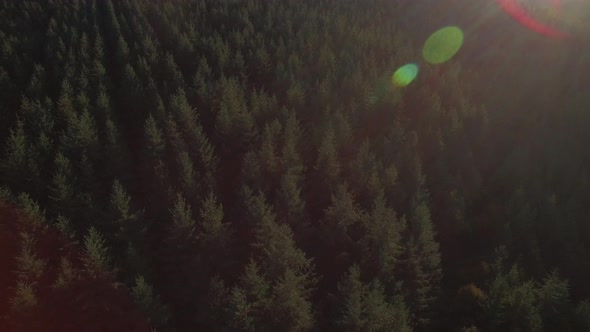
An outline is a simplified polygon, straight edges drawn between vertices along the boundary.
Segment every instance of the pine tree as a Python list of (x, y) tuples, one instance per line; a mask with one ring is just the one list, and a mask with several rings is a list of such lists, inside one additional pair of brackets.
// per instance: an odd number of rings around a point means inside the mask
[(161, 253), (159, 259), (159, 273), (162, 277), (161, 285), (167, 301), (171, 305), (175, 320), (179, 326), (195, 327), (196, 318), (195, 314), (198, 302), (202, 298), (201, 287), (198, 276), (199, 272), (199, 256), (196, 229), (196, 224), (192, 216), (191, 207), (179, 192), (173, 206), (170, 210), (171, 222), (168, 226), (161, 245)]
[(317, 157), (314, 169), (316, 173), (316, 192), (317, 198), (313, 201), (317, 201), (319, 206), (325, 206), (329, 201), (330, 195), (335, 192), (338, 185), (341, 174), (342, 167), (339, 158), (336, 143), (335, 133), (331, 127), (330, 127), (324, 132), (322, 140), (317, 152)]
[(62, 81), (60, 97), (58, 101), (58, 108), (59, 114), (58, 118), (60, 121), (62, 126), (67, 126), (67, 124), (75, 120), (76, 116), (74, 105), (72, 100), (73, 96), (73, 89), (68, 79), (67, 78)]
[(489, 316), (491, 316), (491, 327), (496, 329), (517, 328), (529, 331), (543, 331), (543, 322), (539, 311), (538, 292), (532, 280), (524, 280), (518, 266), (514, 265), (510, 270), (506, 272), (500, 271), (490, 286), (489, 295), (486, 307)]
[(27, 193), (22, 193), (17, 196), (16, 202), (20, 207), (22, 209), (23, 215), (18, 217), (18, 222), (25, 222), (30, 225), (36, 228), (45, 228), (47, 221), (44, 209), (40, 206), (38, 202), (34, 199)]
[(170, 112), (174, 115), (187, 147), (191, 161), (194, 161), (196, 170), (202, 179), (202, 183), (206, 184), (207, 188), (202, 188), (201, 190), (213, 190), (213, 177), (215, 170), (216, 162), (213, 148), (198, 121), (197, 114), (189, 105), (183, 89), (179, 89), (175, 95), (171, 97), (171, 101), (169, 106)]
[(50, 200), (53, 204), (53, 212), (62, 213), (68, 216), (74, 215), (74, 201), (75, 185), (74, 187), (75, 180), (71, 163), (69, 159), (60, 152), (57, 152), (55, 159), (55, 169), (49, 189), (50, 191)]
[(62, 138), (64, 154), (70, 158), (79, 157), (84, 153), (94, 161), (98, 153), (98, 143), (99, 143), (97, 130), (95, 121), (93, 117), (87, 109), (84, 109), (80, 115), (69, 119), (64, 137)]
[(81, 276), (79, 270), (73, 266), (71, 261), (64, 257), (60, 258), (60, 264), (58, 270), (57, 276), (55, 282), (51, 285), (55, 289), (63, 289), (69, 286), (74, 280), (79, 280)]
[(310, 331), (314, 325), (314, 321), (312, 304), (310, 300), (310, 290), (306, 284), (306, 280), (296, 273), (294, 270), (288, 269), (281, 278), (277, 281), (272, 290), (273, 296), (270, 306), (270, 317), (274, 317), (273, 330), (288, 331)]
[(107, 165), (105, 166), (108, 171), (108, 176), (105, 176), (106, 180), (110, 182), (114, 177), (122, 178), (126, 178), (129, 162), (129, 158), (116, 125), (110, 118), (107, 118), (105, 128), (105, 135), (106, 141), (104, 145), (104, 152), (105, 160), (107, 160)]
[(198, 233), (199, 242), (202, 247), (212, 251), (207, 255), (212, 258), (219, 259), (222, 250), (225, 250), (229, 244), (229, 226), (223, 221), (224, 217), (223, 205), (217, 202), (216, 198), (213, 194), (209, 194), (203, 202), (200, 211), (200, 215)]
[(165, 150), (165, 143), (162, 132), (159, 128), (157, 123), (154, 117), (150, 114), (147, 118), (144, 126), (146, 146), (145, 149), (145, 160), (152, 163), (159, 159), (163, 157), (163, 154)]
[(30, 284), (35, 284), (43, 274), (47, 267), (47, 263), (38, 257), (35, 246), (37, 242), (32, 234), (21, 232), (20, 247), (20, 252), (16, 258), (17, 265), (15, 273), (17, 277), (18, 281)]
[(40, 170), (37, 161), (37, 155), (31, 143), (24, 130), (24, 125), (21, 121), (17, 121), (15, 128), (11, 130), (6, 144), (6, 153), (5, 157), (1, 163), (1, 172), (4, 183), (8, 184), (11, 189), (16, 192), (22, 192), (37, 193), (39, 188), (41, 187), (39, 182)]
[(362, 218), (362, 212), (357, 204), (353, 195), (345, 184), (340, 184), (337, 188), (334, 194), (332, 194), (330, 205), (324, 210), (324, 217), (322, 221), (322, 234), (323, 240), (328, 247), (330, 251), (339, 250), (351, 250), (351, 246), (353, 242), (350, 231)]
[(283, 276), (288, 269), (292, 270), (299, 276), (311, 283), (312, 271), (312, 265), (310, 260), (306, 258), (304, 253), (295, 245), (292, 235), (292, 231), (287, 224), (278, 224), (275, 220), (276, 216), (266, 202), (263, 196), (259, 195), (254, 198), (249, 208), (249, 213), (257, 222), (255, 235), (256, 239), (253, 245), (257, 252), (261, 253), (261, 265), (266, 274), (272, 279), (276, 279)]
[(305, 202), (302, 195), (302, 189), (298, 181), (300, 180), (301, 176), (296, 170), (288, 170), (282, 177), (280, 182), (277, 196), (278, 200), (278, 210), (280, 214), (284, 219), (286, 223), (292, 227), (296, 235), (301, 235), (308, 228), (309, 224), (306, 215), (305, 206)]
[(46, 89), (45, 85), (47, 77), (45, 69), (42, 65), (36, 64), (28, 86), (26, 91), (29, 98), (38, 100), (42, 100), (44, 96)]
[(17, 284), (15, 297), (10, 300), (13, 309), (19, 311), (28, 309), (37, 305), (38, 301), (38, 296), (33, 284), (20, 281)]
[(404, 219), (399, 220), (394, 210), (387, 206), (383, 195), (376, 199), (370, 212), (366, 217), (364, 226), (365, 230), (361, 243), (363, 250), (362, 258), (364, 271), (372, 271), (371, 275), (374, 275), (380, 278), (388, 289), (395, 283), (395, 271), (398, 266), (398, 261), (403, 250), (402, 235), (406, 227)]
[(105, 86), (101, 84), (98, 88), (98, 91), (96, 95), (95, 108), (97, 118), (97, 122), (102, 123), (106, 123), (107, 119), (109, 119), (112, 115), (111, 105), (111, 101), (108, 93)]
[(128, 111), (121, 115), (122, 123), (125, 124), (127, 129), (134, 132), (135, 127), (131, 126), (136, 118), (143, 119), (140, 106), (142, 105), (142, 101), (145, 96), (144, 88), (141, 81), (137, 75), (133, 66), (127, 64), (124, 70), (120, 94), (122, 97), (123, 104)]
[(339, 293), (344, 297), (341, 301), (342, 307), (339, 319), (336, 323), (339, 328), (349, 331), (361, 331), (366, 323), (363, 310), (363, 300), (365, 289), (365, 287), (360, 279), (360, 269), (355, 265), (350, 268), (348, 273), (338, 286)]
[(131, 291), (134, 300), (144, 314), (150, 319), (150, 323), (155, 327), (163, 327), (168, 323), (170, 316), (169, 308), (163, 304), (161, 302), (159, 298), (154, 292), (152, 285), (147, 282), (143, 276), (140, 275), (135, 278), (135, 283)]
[(277, 120), (266, 125), (260, 146), (256, 154), (248, 155), (248, 158), (253, 158), (256, 160), (248, 160), (252, 163), (245, 163), (243, 171), (243, 175), (246, 183), (263, 192), (267, 195), (271, 195), (276, 189), (280, 172), (280, 160), (277, 154), (277, 146), (276, 142), (278, 141), (281, 128)]
[(358, 198), (360, 204), (364, 207), (369, 207), (373, 200), (375, 200), (381, 189), (379, 184), (378, 165), (376, 157), (371, 150), (369, 140), (364, 140), (356, 153), (356, 158), (350, 163), (350, 172), (351, 186), (359, 193)]
[(244, 91), (236, 79), (232, 78), (228, 79), (222, 78), (219, 84), (219, 97), (215, 107), (217, 111), (217, 115), (215, 125), (215, 129), (219, 136), (221, 141), (231, 142), (240, 150), (248, 146), (255, 135), (256, 130), (253, 116), (248, 110)]
[(266, 315), (271, 299), (270, 286), (261, 273), (260, 268), (255, 261), (250, 261), (241, 277), (238, 285), (232, 289), (229, 302), (229, 309), (231, 320), (231, 327), (243, 331), (249, 331), (266, 330), (270, 328), (267, 322), (265, 326)]
[(338, 153), (336, 147), (336, 139), (334, 131), (329, 127), (325, 133), (318, 150), (318, 155), (315, 168), (328, 182), (329, 188), (333, 187), (334, 183), (336, 183), (341, 170), (341, 165), (338, 159)]
[(163, 59), (163, 81), (164, 85), (163, 87), (164, 95), (163, 93), (164, 98), (170, 96), (174, 93), (180, 89), (185, 89), (185, 85), (184, 80), (182, 74), (175, 61), (173, 54), (167, 52)]
[(192, 200), (194, 200), (197, 194), (197, 180), (198, 176), (194, 169), (194, 167), (189, 155), (187, 152), (183, 151), (178, 157), (177, 164), (178, 162), (178, 167), (179, 181), (180, 187), (185, 196)]
[(89, 274), (96, 277), (102, 276), (110, 270), (110, 258), (104, 237), (92, 226), (84, 238), (84, 246), (85, 250), (83, 259), (84, 265)]
[(571, 309), (571, 305), (569, 297), (569, 286), (567, 281), (560, 279), (555, 271), (545, 277), (540, 288), (541, 317), (543, 318), (543, 327), (545, 331), (556, 330), (563, 330), (568, 324), (568, 314)]
[[(145, 262), (146, 238), (147, 227), (143, 215), (143, 211), (132, 211), (131, 206), (131, 198), (117, 179), (113, 183), (108, 209), (108, 213), (111, 224), (106, 226), (111, 230), (107, 233), (114, 235), (114, 252), (122, 254), (127, 252), (127, 255), (119, 258), (121, 264), (129, 269), (125, 274), (132, 277), (145, 272), (147, 262)], [(129, 252), (130, 248), (133, 251)]]
[(305, 169), (300, 153), (300, 146), (302, 143), (302, 136), (303, 134), (300, 123), (293, 111), (283, 110), (287, 113), (283, 131), (283, 147), (281, 153), (282, 168), (294, 171), (301, 176)]
[(234, 303), (234, 321), (240, 321), (240, 328), (260, 328), (264, 330), (307, 331), (313, 326), (312, 307), (310, 301), (311, 291), (315, 284), (312, 262), (296, 247), (290, 228), (285, 224), (276, 224), (275, 216), (262, 195), (254, 196), (249, 202), (248, 207), (250, 217), (256, 221), (256, 231), (253, 245), (255, 256), (246, 269), (241, 287), (235, 289), (232, 293), (232, 303)]
[(406, 266), (405, 268), (408, 274), (406, 280), (409, 284), (411, 303), (414, 316), (414, 321), (418, 329), (428, 329), (432, 322), (431, 318), (434, 304), (437, 300), (442, 273), (440, 252), (431, 220), (429, 208), (422, 202), (413, 212), (409, 227), (410, 235), (409, 241), (406, 246), (405, 261)]
[(393, 303), (389, 303), (385, 298), (383, 288), (378, 282), (374, 282), (369, 285), (364, 284), (361, 280), (360, 270), (357, 265), (353, 265), (338, 286), (338, 292), (341, 299), (341, 308), (335, 324), (339, 329), (349, 331), (411, 331), (409, 324), (409, 314), (400, 298), (395, 299)]
[(154, 213), (156, 217), (165, 214), (168, 203), (174, 198), (167, 194), (171, 187), (170, 177), (168, 173), (168, 167), (164, 162), (166, 147), (166, 141), (161, 130), (158, 125), (156, 120), (150, 113), (144, 126), (144, 140), (145, 144), (143, 148), (142, 159), (143, 173), (146, 181), (141, 183), (146, 183), (147, 202), (146, 207), (150, 214)]
[(119, 36), (117, 41), (116, 58), (117, 63), (121, 68), (127, 64), (128, 64), (129, 60), (129, 54), (130, 52), (129, 47), (123, 36)]

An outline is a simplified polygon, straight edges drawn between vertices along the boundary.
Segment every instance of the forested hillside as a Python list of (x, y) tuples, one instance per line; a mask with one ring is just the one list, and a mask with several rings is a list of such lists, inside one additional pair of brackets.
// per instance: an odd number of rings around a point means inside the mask
[[(92, 318), (71, 317), (94, 330), (150, 331), (146, 322), (159, 331), (590, 331), (590, 207), (590, 176), (589, 87), (561, 84), (559, 89), (520, 95), (509, 87), (490, 88), (479, 75), (498, 70), (456, 60), (437, 66), (421, 66), (419, 78), (406, 88), (393, 88), (390, 77), (396, 68), (419, 58), (421, 41), (401, 26), (408, 3), (394, 0), (226, 0), (0, 0), (0, 197), (30, 216), (28, 225), (13, 213), (0, 214), (0, 242), (13, 241), (10, 281), (0, 308), (0, 330), (21, 331), (25, 325), (10, 323), (14, 319), (31, 322), (47, 318), (44, 306), (65, 306), (69, 301), (47, 300), (70, 280), (84, 281), (82, 295), (109, 290), (108, 303), (95, 303), (90, 296), (76, 301), (95, 305)], [(78, 324), (25, 326), (33, 331), (80, 331)], [(34, 240), (55, 241), (46, 248), (75, 248), (48, 254)], [(40, 227), (51, 235), (30, 236)], [(96, 328), (99, 321), (120, 322)], [(131, 313), (121, 317), (118, 307)]]

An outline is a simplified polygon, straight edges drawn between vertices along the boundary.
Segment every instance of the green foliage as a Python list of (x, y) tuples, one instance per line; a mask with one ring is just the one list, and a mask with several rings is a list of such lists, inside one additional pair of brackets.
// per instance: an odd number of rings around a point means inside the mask
[(54, 283), (52, 286), (55, 288), (63, 288), (67, 287), (70, 283), (79, 278), (79, 272), (73, 267), (71, 262), (67, 258), (61, 257), (60, 264), (58, 274)]
[(406, 282), (410, 285), (410, 301), (414, 316), (414, 321), (417, 326), (422, 329), (428, 327), (432, 323), (431, 319), (434, 305), (438, 295), (440, 283), (442, 276), (441, 259), (439, 249), (439, 244), (436, 242), (429, 209), (423, 202), (413, 211), (413, 215), (409, 224), (410, 237), (407, 246), (405, 256), (405, 261), (407, 272)]
[(312, 266), (310, 260), (306, 258), (304, 253), (295, 245), (292, 232), (288, 225), (275, 223), (275, 215), (267, 204), (261, 195), (255, 198), (250, 210), (251, 215), (257, 220), (256, 233), (256, 239), (254, 246), (261, 255), (263, 269), (273, 280), (284, 275), (288, 270), (292, 270), (304, 279), (310, 277)]
[(73, 152), (83, 150), (85, 149), (89, 151), (96, 149), (98, 143), (98, 139), (95, 121), (90, 112), (85, 108), (80, 115), (74, 119), (70, 120), (66, 134), (64, 138), (64, 146), (68, 152)]
[(110, 177), (123, 177), (127, 171), (128, 156), (123, 144), (122, 145), (121, 136), (117, 127), (113, 121), (108, 116), (107, 118), (105, 128), (106, 141), (104, 145), (104, 155), (108, 162), (108, 167)]
[[(87, 273), (96, 285), (101, 280), (125, 285), (155, 329), (166, 331), (439, 331), (590, 331), (589, 278), (590, 264), (587, 199), (590, 195), (587, 83), (584, 45), (565, 45), (550, 57), (558, 66), (539, 70), (521, 45), (539, 45), (537, 41), (508, 32), (501, 48), (513, 56), (507, 63), (488, 46), (489, 57), (473, 57), (470, 51), (445, 66), (420, 68), (419, 79), (404, 89), (391, 89), (391, 73), (418, 56), (422, 32), (409, 17), (420, 5), (396, 0), (286, 1), (51, 1), (0, 1), (0, 181), (2, 206), (20, 205), (18, 214), (0, 218), (0, 242), (14, 249), (15, 279), (9, 300), (28, 322), (42, 321), (30, 309), (45, 313), (46, 294), (64, 296), (72, 289), (80, 301), (94, 302), (95, 296), (78, 292)], [(30, 229), (67, 241), (67, 248), (48, 261), (41, 259), (54, 239), (35, 243)], [(469, 36), (476, 36), (496, 23), (497, 10), (490, 7), (488, 24), (470, 27)], [(25, 234), (22, 249), (3, 234), (13, 225)], [(104, 312), (114, 316), (119, 299), (106, 304)], [(69, 254), (78, 246), (84, 247), (81, 260)], [(494, 248), (505, 249), (489, 267)], [(87, 318), (70, 308), (71, 320)], [(571, 73), (561, 81), (555, 67)], [(51, 291), (40, 286), (49, 279)], [(45, 248), (35, 252), (32, 242)], [(456, 0), (450, 10), (467, 0)]]
[(22, 193), (17, 197), (17, 201), (23, 210), (25, 217), (20, 219), (35, 226), (42, 227), (45, 225), (46, 221), (45, 212), (41, 208), (37, 202), (32, 199), (27, 193)]
[(250, 261), (240, 279), (239, 286), (234, 288), (231, 293), (229, 310), (232, 318), (231, 325), (236, 329), (248, 331), (253, 331), (258, 327), (262, 327), (265, 312), (268, 308), (270, 301), (270, 286), (261, 274), (259, 267), (254, 261)]
[(319, 176), (325, 184), (327, 190), (333, 190), (335, 185), (338, 181), (341, 170), (341, 165), (339, 161), (338, 153), (336, 147), (335, 134), (330, 126), (324, 134), (322, 141), (318, 149), (318, 155), (315, 167), (319, 174)]
[(14, 309), (18, 310), (22, 310), (27, 309), (36, 305), (38, 301), (33, 285), (29, 283), (22, 282), (18, 282), (16, 289), (16, 293), (15, 297), (10, 301)]
[(164, 326), (170, 318), (169, 309), (161, 303), (159, 299), (154, 293), (153, 287), (145, 280), (143, 276), (138, 276), (135, 280), (135, 284), (132, 289), (132, 295), (134, 300), (145, 315), (150, 318), (152, 325), (158, 327)]
[(88, 272), (96, 276), (101, 275), (107, 271), (109, 271), (111, 261), (108, 252), (108, 247), (106, 246), (106, 242), (103, 236), (92, 226), (84, 238), (85, 256), (81, 259), (84, 261), (84, 265)]
[(545, 330), (555, 330), (568, 325), (568, 316), (571, 309), (569, 289), (568, 281), (559, 278), (557, 274), (554, 271), (553, 273), (545, 277), (539, 291), (541, 306), (541, 317), (543, 317), (543, 326)]
[(0, 187), (0, 199), (3, 201), (10, 201), (12, 198), (12, 194), (9, 189), (8, 189), (4, 187)]
[(20, 254), (16, 257), (17, 265), (17, 269), (16, 274), (19, 280), (24, 282), (33, 283), (40, 278), (47, 264), (41, 260), (35, 253), (35, 239), (29, 234), (25, 233), (21, 233), (21, 247)]
[(9, 184), (13, 191), (22, 192), (35, 192), (36, 181), (40, 174), (39, 166), (37, 163), (37, 155), (32, 145), (24, 130), (24, 124), (18, 120), (14, 129), (11, 129), (7, 140), (5, 143), (6, 153), (1, 163), (2, 178), (5, 183)]
[(297, 249), (292, 236), (292, 232), (286, 224), (279, 225), (275, 221), (275, 216), (261, 195), (253, 198), (249, 207), (249, 213), (257, 222), (256, 230), (255, 251), (259, 263), (252, 259), (248, 265), (241, 280), (241, 286), (232, 290), (232, 314), (235, 327), (247, 330), (261, 326), (265, 329), (295, 331), (307, 331), (313, 326), (312, 306), (310, 302), (311, 290), (315, 283), (311, 262), (301, 250)]
[(517, 267), (513, 266), (507, 274), (501, 273), (495, 279), (490, 286), (489, 296), (486, 307), (491, 319), (491, 325), (496, 328), (500, 328), (510, 326), (516, 326), (524, 329), (528, 331), (542, 331), (542, 319), (539, 312), (537, 297), (537, 292), (532, 281), (522, 282)]
[(385, 299), (383, 287), (376, 281), (367, 286), (360, 280), (360, 270), (355, 264), (344, 277), (338, 286), (338, 291), (341, 298), (341, 308), (337, 324), (339, 330), (354, 331), (410, 331), (412, 330), (409, 324), (409, 315), (403, 303), (400, 299), (396, 299), (392, 304)]
[(366, 228), (365, 235), (361, 242), (364, 251), (363, 258), (365, 268), (381, 278), (387, 285), (391, 285), (395, 279), (395, 270), (398, 264), (398, 261), (403, 251), (402, 235), (406, 227), (404, 219), (399, 220), (394, 210), (386, 205), (385, 199), (382, 195), (375, 200), (372, 211), (366, 218), (366, 222), (364, 226)]
[(188, 231), (187, 235), (194, 232), (195, 223), (192, 217), (190, 207), (186, 202), (184, 198), (181, 194), (177, 194), (174, 206), (170, 211), (172, 218), (173, 226), (176, 227), (182, 228)]
[(52, 196), (49, 197), (57, 203), (66, 202), (72, 198), (74, 191), (74, 189), (71, 183), (73, 176), (73, 172), (70, 160), (61, 153), (56, 154), (55, 162), (55, 174), (52, 179), (52, 183), (50, 188), (52, 192)]
[(145, 222), (143, 211), (133, 211), (131, 205), (131, 198), (123, 188), (119, 181), (115, 180), (112, 188), (108, 210), (109, 217), (111, 218), (111, 224), (105, 226), (110, 229), (109, 233), (114, 236), (113, 243), (115, 248), (115, 252), (119, 253), (117, 258), (124, 267), (124, 274), (131, 278), (139, 273), (145, 273), (147, 268), (146, 255), (147, 238), (146, 238), (147, 226)]
[(236, 79), (222, 79), (219, 83), (219, 95), (217, 105), (217, 115), (215, 125), (216, 130), (223, 140), (244, 144), (248, 144), (255, 133), (255, 126), (253, 117), (246, 107), (245, 92)]
[(228, 243), (228, 225), (223, 222), (224, 217), (223, 206), (222, 204), (217, 202), (217, 200), (214, 195), (209, 195), (203, 203), (200, 211), (199, 236), (199, 241), (205, 246), (211, 247), (212, 246), (216, 246), (223, 249)]
[(165, 147), (165, 142), (161, 130), (160, 130), (154, 117), (150, 114), (148, 117), (144, 126), (146, 145), (146, 162), (149, 161), (154, 162), (163, 155)]

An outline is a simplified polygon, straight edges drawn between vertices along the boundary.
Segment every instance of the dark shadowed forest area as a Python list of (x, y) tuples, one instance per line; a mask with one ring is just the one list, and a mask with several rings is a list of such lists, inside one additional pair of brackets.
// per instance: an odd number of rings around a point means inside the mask
[[(385, 332), (590, 331), (590, 33), (590, 6), (578, 0), (562, 0), (564, 17), (573, 11), (582, 15), (566, 20), (527, 0), (19, 0), (0, 0), (0, 331), (222, 331), (283, 332), (326, 331)], [(424, 41), (437, 29), (450, 25), (459, 27), (464, 35), (463, 46), (450, 61), (434, 65), (422, 61)], [(550, 38), (521, 25), (503, 10), (512, 1), (572, 35), (569, 39)], [(415, 80), (403, 87), (392, 85), (392, 73), (408, 62), (420, 65)]]

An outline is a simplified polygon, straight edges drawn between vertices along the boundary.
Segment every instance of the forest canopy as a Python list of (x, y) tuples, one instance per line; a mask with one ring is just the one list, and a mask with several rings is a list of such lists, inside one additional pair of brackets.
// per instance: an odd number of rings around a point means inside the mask
[[(590, 151), (588, 61), (584, 62), (582, 42), (551, 50), (552, 42), (509, 23), (500, 9), (475, 9), (471, 1), (439, 1), (463, 10), (464, 19), (443, 19), (440, 11), (426, 15), (411, 27), (409, 21), (429, 1), (363, 0), (214, 1), (210, 0), (0, 0), (0, 264), (3, 299), (0, 303), (0, 331), (590, 331), (590, 208)], [(428, 46), (427, 37), (444, 26), (455, 26), (435, 52)], [(497, 50), (482, 51), (485, 41), (513, 50), (510, 60)]]

